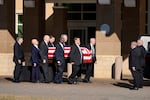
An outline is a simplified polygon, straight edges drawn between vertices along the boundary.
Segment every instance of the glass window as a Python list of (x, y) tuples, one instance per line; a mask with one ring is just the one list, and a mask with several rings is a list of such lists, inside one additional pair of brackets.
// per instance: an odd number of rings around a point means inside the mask
[(68, 20), (81, 20), (81, 13), (68, 13)]
[(96, 13), (84, 13), (83, 16), (83, 20), (96, 20)]
[(88, 4), (63, 4), (64, 6), (68, 8), (68, 20), (96, 20), (96, 4), (92, 3), (93, 4), (90, 3)]
[(96, 4), (84, 4), (83, 7), (83, 11), (96, 11)]
[(70, 42), (69, 40), (70, 44), (71, 45), (72, 45), (74, 41), (73, 41), (75, 37), (79, 37), (81, 41), (81, 45), (85, 45), (86, 41), (85, 40), (85, 30), (83, 29), (74, 29), (70, 30)]
[(64, 4), (64, 7), (65, 5), (68, 9), (68, 11), (81, 11), (81, 4)]
[(22, 24), (22, 15), (18, 15), (18, 24)]
[(23, 36), (23, 26), (22, 25), (18, 25), (18, 36)]
[(17, 27), (16, 25), (17, 29), (17, 32), (16, 32), (18, 36), (23, 36), (23, 24), (22, 19), (23, 15), (17, 14), (18, 19), (17, 17), (18, 21), (17, 19)]

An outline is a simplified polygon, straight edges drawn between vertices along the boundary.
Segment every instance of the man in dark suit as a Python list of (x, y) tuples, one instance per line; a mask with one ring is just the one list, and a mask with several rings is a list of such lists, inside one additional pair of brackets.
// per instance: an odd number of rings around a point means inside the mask
[(71, 47), (71, 50), (69, 55), (71, 64), (72, 64), (72, 72), (68, 79), (68, 83), (71, 84), (75, 84), (76, 83), (76, 79), (75, 78), (77, 75), (80, 69), (80, 65), (82, 64), (82, 52), (80, 48), (80, 38), (74, 38), (74, 43)]
[(54, 43), (55, 41), (55, 37), (51, 35), (50, 36), (50, 40), (48, 44), (49, 47), (55, 47)]
[[(54, 80), (55, 72), (56, 72), (55, 61), (55, 57), (52, 58), (54, 59), (49, 59), (49, 67), (48, 68), (49, 72), (49, 76), (51, 80)], [(55, 41), (55, 37), (51, 35), (50, 36), (50, 40), (48, 44), (48, 47), (55, 47), (54, 43)]]
[(84, 82), (89, 83), (87, 82), (92, 82), (90, 80), (90, 76), (92, 76), (94, 69), (94, 64), (96, 61), (96, 57), (95, 46), (96, 42), (95, 38), (90, 38), (90, 44), (88, 45), (87, 46), (88, 49), (92, 51), (92, 62), (87, 64), (87, 68), (85, 77), (83, 81)]
[(140, 78), (140, 86), (142, 89), (143, 85), (143, 71), (145, 67), (145, 59), (146, 51), (143, 45), (143, 41), (139, 39), (138, 41), (137, 39), (137, 48), (139, 49), (140, 55), (140, 65), (141, 69)]
[(14, 82), (19, 82), (19, 78), (21, 74), (22, 66), (25, 66), (25, 61), (23, 49), (22, 47), (23, 39), (22, 37), (17, 37), (16, 42), (14, 45), (14, 53), (13, 60), (15, 64), (14, 75)]
[(32, 82), (39, 82), (40, 78), (40, 63), (41, 59), (40, 55), (39, 51), (40, 53), (40, 49), (38, 48), (38, 44), (39, 44), (37, 39), (32, 39), (32, 45), (31, 56), (32, 70)]
[(40, 48), (40, 54), (42, 62), (42, 67), (44, 78), (44, 82), (46, 83), (50, 83), (50, 81), (53, 81), (49, 79), (48, 72), (48, 44), (50, 39), (48, 35), (45, 35), (42, 42), (41, 41)]
[(143, 69), (141, 65), (141, 54), (142, 56), (141, 51), (137, 46), (137, 43), (135, 42), (131, 42), (131, 49), (129, 57), (129, 68), (131, 72), (134, 79), (134, 83), (133, 81), (134, 85), (131, 89), (133, 90), (137, 90), (142, 87), (142, 83), (143, 77), (141, 77), (142, 72), (143, 74)]
[(63, 72), (65, 68), (66, 63), (65, 62), (64, 51), (65, 43), (67, 40), (67, 35), (63, 34), (62, 34), (60, 38), (60, 42), (56, 44), (55, 56), (57, 65), (55, 79), (55, 83), (60, 84), (63, 82), (62, 75), (63, 77)]
[(145, 65), (145, 59), (146, 51), (143, 45), (143, 41), (141, 40), (137, 40), (137, 47), (140, 49), (141, 53), (141, 67), (143, 67), (144, 69)]

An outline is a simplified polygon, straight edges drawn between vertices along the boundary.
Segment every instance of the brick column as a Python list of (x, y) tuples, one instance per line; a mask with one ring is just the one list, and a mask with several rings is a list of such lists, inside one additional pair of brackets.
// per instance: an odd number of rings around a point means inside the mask
[[(116, 57), (120, 56), (121, 54), (121, 20), (121, 0), (111, 0), (111, 4), (109, 5), (99, 5), (101, 4), (97, 3), (97, 17), (96, 21), (97, 26), (96, 39), (96, 48), (97, 60), (97, 64), (95, 64), (94, 72), (94, 76), (98, 78), (111, 78), (112, 76), (112, 69), (114, 65)], [(103, 24), (108, 24), (110, 27), (110, 33), (107, 35), (105, 35), (101, 32), (100, 27)]]
[(13, 47), (14, 41), (16, 37), (15, 30), (15, 0), (4, 0), (4, 4), (2, 5), (0, 5), (0, 36), (1, 34), (0, 39), (0, 47), (4, 47), (0, 49), (0, 53), (12, 53), (13, 51)]
[(31, 40), (32, 38), (36, 38), (40, 41), (42, 40), (43, 36), (43, 35), (45, 32), (45, 0), (35, 0), (35, 7), (26, 7), (29, 5), (25, 6), (24, 4), (23, 11), (23, 33), (24, 41), (23, 46), (25, 54), (26, 66), (30, 65), (29, 60), (30, 62), (31, 46)]
[(4, 4), (2, 5), (0, 5), (0, 48), (1, 46), (0, 51), (0, 65), (1, 63), (0, 70), (1, 68), (0, 73), (0, 75), (6, 76), (7, 75), (12, 75), (13, 73), (14, 68), (14, 64), (12, 60), (13, 58), (13, 44), (14, 46), (16, 36), (15, 31), (15, 0), (4, 0)]
[(60, 37), (60, 34), (65, 33), (67, 33), (67, 9), (65, 7), (61, 6), (54, 6), (53, 10), (54, 8), (54, 11), (53, 24), (54, 22), (53, 27), (53, 33), (57, 40), (58, 41)]
[(31, 40), (32, 38), (36, 38), (40, 40), (42, 40), (42, 37), (45, 31), (45, 1), (43, 0), (35, 0), (35, 7), (25, 7), (24, 5), (23, 10), (23, 32), (24, 42), (23, 47), (24, 45), (24, 51), (26, 52), (30, 52), (31, 48)]

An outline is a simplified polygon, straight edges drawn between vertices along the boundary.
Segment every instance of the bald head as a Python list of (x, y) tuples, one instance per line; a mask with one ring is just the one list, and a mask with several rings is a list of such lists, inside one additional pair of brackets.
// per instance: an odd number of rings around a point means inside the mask
[(50, 39), (49, 35), (44, 35), (44, 36), (43, 40), (48, 43), (50, 40)]
[(139, 46), (143, 46), (143, 41), (141, 40), (137, 40), (137, 45)]

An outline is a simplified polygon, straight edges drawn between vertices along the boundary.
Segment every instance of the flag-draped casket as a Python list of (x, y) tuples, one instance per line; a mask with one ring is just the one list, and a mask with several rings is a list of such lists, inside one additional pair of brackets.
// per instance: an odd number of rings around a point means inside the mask
[[(83, 63), (91, 63), (92, 61), (92, 55), (91, 50), (88, 49), (84, 47), (81, 47), (81, 49), (83, 56)], [(54, 59), (55, 58), (54, 54), (56, 49), (56, 47), (49, 47), (48, 50), (48, 58), (50, 59)], [(71, 48), (72, 47), (64, 47), (64, 57), (67, 59), (69, 55)]]

